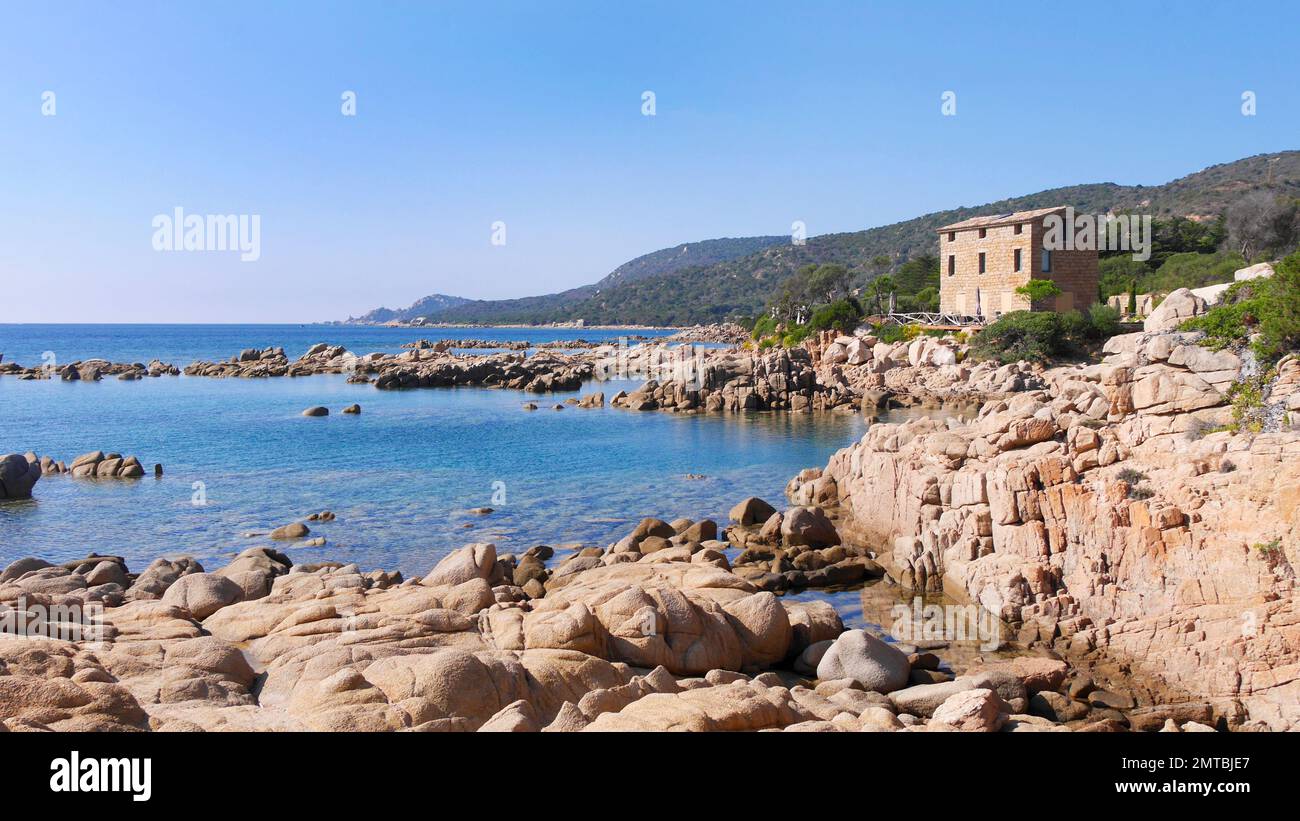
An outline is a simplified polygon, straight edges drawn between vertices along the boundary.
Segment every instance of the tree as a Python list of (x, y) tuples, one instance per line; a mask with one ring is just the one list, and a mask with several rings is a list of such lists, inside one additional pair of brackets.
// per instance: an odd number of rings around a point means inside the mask
[(1051, 280), (1031, 279), (1023, 285), (1016, 288), (1015, 293), (1029, 298), (1032, 304), (1046, 301), (1063, 293), (1059, 286)]
[(826, 303), (834, 302), (838, 298), (848, 293), (851, 280), (851, 276), (845, 266), (834, 263), (826, 263), (817, 266), (810, 271), (807, 278), (807, 289), (809, 294)]
[(1134, 318), (1137, 314), (1137, 280), (1134, 278), (1130, 287), (1128, 305), (1128, 315)]
[(930, 254), (923, 254), (908, 260), (901, 265), (893, 276), (900, 294), (913, 294), (918, 295), (927, 288), (933, 288), (938, 289), (940, 285), (940, 261), (938, 257)]
[(1229, 207), (1226, 220), (1227, 242), (1230, 247), (1238, 252), (1249, 262), (1269, 251), (1290, 243), (1296, 231), (1296, 204), (1279, 198), (1265, 191), (1256, 191), (1245, 195)]
[(894, 279), (888, 275), (877, 276), (872, 282), (870, 293), (876, 313), (882, 315), (887, 312), (887, 305), (888, 295), (896, 290)]

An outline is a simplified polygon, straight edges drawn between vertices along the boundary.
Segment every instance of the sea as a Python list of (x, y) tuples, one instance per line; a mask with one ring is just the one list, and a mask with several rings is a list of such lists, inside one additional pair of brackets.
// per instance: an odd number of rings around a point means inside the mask
[[(551, 407), (572, 395), (636, 387), (632, 382), (591, 382), (578, 392), (537, 395), (492, 388), (449, 388), (383, 391), (333, 375), (263, 379), (218, 379), (184, 376), (91, 382), (27, 381), (0, 375), (0, 453), (33, 451), (65, 462), (94, 449), (138, 456), (150, 475), (127, 481), (43, 477), (30, 500), (0, 502), (0, 566), (31, 554), (56, 562), (96, 553), (123, 556), (134, 571), (158, 556), (191, 555), (212, 571), (249, 546), (271, 544), (262, 533), (328, 509), (334, 521), (307, 524), (326, 544), (274, 543), (297, 563), (336, 561), (423, 575), (450, 551), (466, 543), (491, 541), (504, 553), (544, 544), (563, 550), (615, 542), (645, 517), (725, 520), (730, 507), (751, 494), (782, 507), (786, 482), (803, 467), (824, 465), (831, 454), (862, 436), (867, 424), (859, 415), (770, 413), (701, 415)], [(165, 361), (183, 367), (196, 360), (219, 361), (248, 348), (283, 347), (292, 360), (318, 342), (341, 345), (356, 353), (395, 352), (416, 339), (565, 340), (612, 342), (627, 336), (663, 336), (673, 331), (572, 328), (399, 328), (333, 325), (11, 325), (0, 325), (2, 361), (33, 365), (99, 358), (117, 362)], [(316, 404), (331, 408), (328, 418), (304, 418), (300, 411)], [(338, 413), (353, 402), (361, 405), (360, 416)], [(154, 463), (164, 466), (161, 479), (151, 474)], [(531, 399), (540, 410), (522, 409)]]

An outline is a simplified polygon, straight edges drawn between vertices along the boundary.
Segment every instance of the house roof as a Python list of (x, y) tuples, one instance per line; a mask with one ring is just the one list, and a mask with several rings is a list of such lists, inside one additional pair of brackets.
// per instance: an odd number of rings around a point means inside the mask
[(975, 217), (939, 228), (938, 232), (945, 232), (977, 228), (983, 228), (1013, 224), (1032, 221), (1050, 214), (1064, 210), (1067, 206), (1055, 206), (1046, 208), (985, 216)]

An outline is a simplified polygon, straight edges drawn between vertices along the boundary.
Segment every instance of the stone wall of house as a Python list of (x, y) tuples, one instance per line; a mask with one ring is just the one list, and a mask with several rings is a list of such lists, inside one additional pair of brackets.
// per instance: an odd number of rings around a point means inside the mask
[(1032, 224), (1032, 239), (1034, 266), (1030, 271), (1031, 277), (1039, 279), (1051, 279), (1064, 292), (1053, 301), (1040, 305), (1035, 305), (1035, 309), (1049, 309), (1059, 311), (1067, 311), (1073, 309), (1085, 310), (1098, 300), (1099, 271), (1098, 266), (1098, 253), (1095, 248), (1091, 250), (1067, 250), (1057, 249), (1051, 251), (1051, 272), (1043, 272), (1041, 266), (1044, 228), (1041, 221)]
[[(1050, 272), (1042, 272), (1043, 225), (1040, 221), (940, 232), (939, 239), (941, 271), (940, 308), (941, 312), (968, 315), (981, 314), (992, 319), (1011, 311), (1030, 309), (1029, 300), (1014, 291), (1032, 278), (1051, 279), (1065, 292), (1054, 301), (1032, 307), (1053, 310), (1085, 309), (1097, 300), (1098, 258), (1096, 251), (1052, 250)], [(980, 273), (980, 253), (985, 258), (985, 271)], [(1017, 250), (1020, 264), (1016, 266)]]

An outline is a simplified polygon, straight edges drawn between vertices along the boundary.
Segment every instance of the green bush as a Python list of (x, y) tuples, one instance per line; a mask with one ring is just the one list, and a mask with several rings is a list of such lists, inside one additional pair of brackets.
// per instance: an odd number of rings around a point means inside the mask
[(762, 315), (754, 324), (752, 331), (752, 339), (759, 340), (771, 334), (775, 331), (777, 323), (775, 319), (769, 315)]
[(1102, 306), (1094, 306), (1087, 316), (1076, 310), (1060, 313), (1045, 311), (1019, 311), (1008, 313), (995, 322), (976, 333), (971, 342), (971, 352), (974, 359), (983, 360), (991, 359), (1006, 363), (1022, 360), (1045, 363), (1060, 357), (1076, 355), (1090, 344), (1112, 335), (1117, 326), (1118, 320), (1115, 310)]
[(855, 300), (841, 299), (828, 305), (823, 306), (815, 310), (807, 325), (811, 331), (835, 330), (843, 332), (852, 331), (858, 324), (861, 318), (861, 308)]
[(972, 357), (979, 360), (992, 359), (1007, 363), (1021, 360), (1046, 362), (1064, 353), (1064, 332), (1061, 315), (1051, 312), (1016, 311), (1007, 314), (980, 331), (972, 338)]
[(872, 332), (882, 343), (893, 344), (904, 341), (909, 341), (919, 336), (921, 332), (919, 327), (914, 325), (880, 324), (873, 327)]
[(1259, 338), (1253, 347), (1257, 356), (1264, 364), (1270, 364), (1286, 353), (1300, 348), (1300, 251), (1288, 256), (1277, 265), (1273, 276), (1236, 283), (1225, 292), (1220, 304), (1206, 313), (1184, 323), (1182, 329), (1203, 331), (1206, 335), (1205, 343), (1208, 347), (1219, 348), (1243, 343), (1258, 332)]
[(1119, 333), (1120, 317), (1120, 312), (1103, 303), (1095, 303), (1089, 309), (1088, 317), (1096, 338), (1106, 339)]
[(786, 333), (781, 338), (781, 346), (788, 348), (795, 347), (804, 341), (813, 331), (809, 325), (805, 324), (803, 325), (796, 325), (788, 329)]

